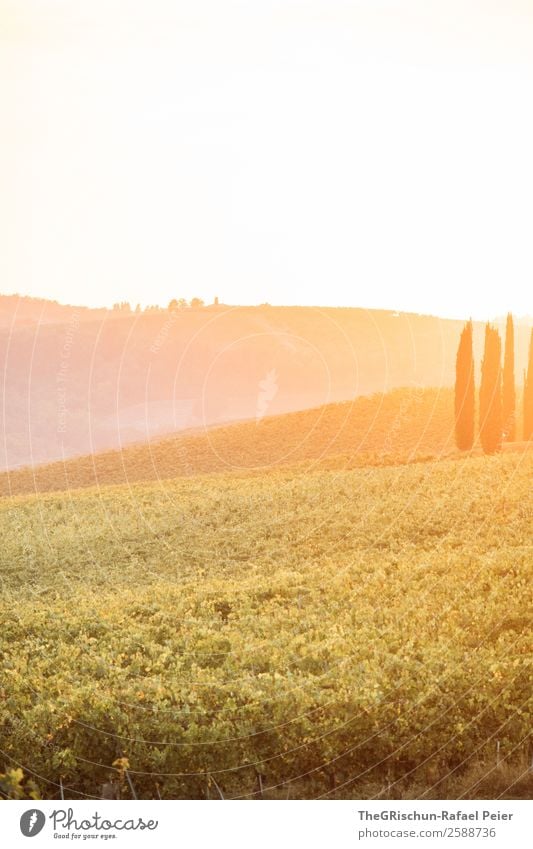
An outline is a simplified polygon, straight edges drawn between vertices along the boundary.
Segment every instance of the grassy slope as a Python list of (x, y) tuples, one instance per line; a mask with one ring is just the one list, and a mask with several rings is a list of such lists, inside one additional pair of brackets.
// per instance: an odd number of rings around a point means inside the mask
[[(332, 792), (355, 797), (382, 792), (389, 780), (400, 780), (393, 795), (427, 792), (437, 798), (455, 795), (462, 768), (493, 753), (495, 739), (500, 739), (504, 758), (521, 754), (530, 724), (530, 643), (527, 630), (531, 575), (531, 453), (404, 466), (301, 474), (286, 469), (244, 477), (219, 476), (6, 499), (0, 506), (3, 681), (0, 687), (0, 721), (5, 752), (35, 771), (48, 796), (61, 774), (71, 793), (97, 794), (116, 756), (127, 754), (138, 793), (155, 796), (155, 772), (162, 796), (203, 796), (212, 774), (228, 796), (254, 793), (256, 764), (264, 775), (269, 795), (312, 796)], [(463, 786), (461, 792), (486, 798), (492, 789)]]
[(235, 424), (140, 445), (34, 468), (27, 468), (0, 475), (0, 495), (74, 489), (80, 487), (162, 479), (218, 472), (244, 473), (277, 466), (332, 467), (338, 468), (407, 461), (411, 457), (443, 454), (453, 447), (453, 393), (450, 389), (432, 390), (405, 389), (294, 413)]

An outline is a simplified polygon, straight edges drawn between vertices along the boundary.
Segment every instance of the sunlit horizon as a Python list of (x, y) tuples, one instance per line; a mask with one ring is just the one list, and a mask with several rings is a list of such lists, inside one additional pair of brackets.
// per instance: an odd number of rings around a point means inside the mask
[(528, 108), (533, 80), (533, 8), (521, 0), (422, 2), (415, 0), (266, 0), (261, 4), (207, 0), (128, 4), (128, 16), (119, 0), (0, 0), (0, 72), (10, 83), (0, 95), (0, 125), (4, 154), (0, 163), (0, 277), (3, 291), (96, 307), (121, 302), (167, 305), (173, 297), (223, 303), (355, 307), (484, 320), (514, 312), (517, 317), (532, 315), (533, 233), (533, 113)]
[[(295, 309), (300, 308), (313, 310), (346, 309), (361, 310), (371, 312), (378, 311), (401, 314), (416, 315), (431, 317), (443, 320), (464, 321), (471, 319), (476, 322), (504, 322), (510, 312), (517, 323), (533, 323), (533, 313), (518, 313), (508, 310), (499, 314), (479, 314), (461, 315), (452, 313), (446, 314), (431, 313), (413, 309), (402, 309), (394, 305), (384, 306), (377, 306), (372, 304), (298, 303), (265, 301), (261, 302), (251, 302), (231, 303), (218, 296), (214, 296), (219, 300), (212, 298), (200, 298), (203, 308), (217, 306), (222, 309), (256, 308), (271, 307), (283, 309)], [(148, 312), (154, 308), (164, 311), (171, 308), (171, 302), (162, 303), (152, 300), (136, 302), (126, 300), (106, 303), (100, 302), (86, 302), (70, 300), (62, 300), (29, 293), (15, 292), (1, 292), (0, 296), (27, 298), (35, 298), (39, 300), (52, 301), (66, 307), (113, 311), (114, 305), (128, 304), (132, 315), (140, 308), (141, 313)], [(181, 308), (186, 309), (190, 308), (190, 300), (184, 299), (186, 303)]]

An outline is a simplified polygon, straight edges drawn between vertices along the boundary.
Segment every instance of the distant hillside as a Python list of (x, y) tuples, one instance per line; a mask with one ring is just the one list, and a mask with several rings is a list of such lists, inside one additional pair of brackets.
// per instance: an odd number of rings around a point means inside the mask
[[(442, 387), (452, 386), (457, 342), (462, 322), (387, 311), (290, 307), (214, 307), (125, 314), (119, 311), (93, 310), (32, 299), (0, 296), (0, 362), (2, 366), (3, 416), (0, 469), (47, 462), (153, 440), (177, 431), (317, 407), (403, 386)], [(517, 327), (517, 376), (525, 364), (528, 328)], [(479, 353), (483, 328), (475, 326), (475, 341)]]
[(20, 469), (0, 475), (0, 494), (4, 495), (156, 480), (218, 472), (253, 473), (271, 467), (344, 468), (366, 465), (383, 465), (428, 456), (439, 456), (453, 449), (453, 390), (418, 390), (404, 389), (304, 411), (233, 424), (180, 435), (146, 444), (128, 446), (121, 451), (112, 451), (33, 468)]
[(46, 324), (54, 324), (68, 322), (75, 311), (79, 321), (92, 321), (106, 317), (117, 317), (121, 314), (116, 311), (111, 311), (104, 308), (98, 309), (87, 307), (64, 304), (50, 300), (13, 294), (14, 295), (0, 295), (0, 328), (14, 330), (24, 327)]

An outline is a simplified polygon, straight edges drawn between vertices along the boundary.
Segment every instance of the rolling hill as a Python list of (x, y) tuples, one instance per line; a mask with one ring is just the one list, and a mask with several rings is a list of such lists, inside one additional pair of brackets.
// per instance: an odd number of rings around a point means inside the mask
[(120, 451), (110, 451), (46, 465), (5, 472), (0, 475), (0, 495), (74, 489), (91, 486), (171, 479), (175, 477), (217, 473), (255, 474), (265, 469), (287, 466), (306, 471), (328, 468), (346, 468), (368, 465), (387, 465), (430, 457), (434, 458), (453, 451), (453, 392), (448, 389), (398, 389), (389, 393), (357, 398), (353, 401), (328, 405), (319, 408), (199, 430), (148, 443), (126, 446)]
[[(0, 363), (2, 367), (2, 394), (3, 438), (0, 442), (0, 469), (11, 469), (156, 440), (169, 433), (254, 418), (259, 414), (274, 415), (318, 407), (404, 386), (425, 388), (452, 386), (456, 346), (462, 322), (381, 310), (286, 307), (235, 307), (217, 306), (129, 313), (111, 310), (95, 310), (23, 298), (0, 296)], [(517, 375), (521, 375), (526, 355), (528, 327), (516, 325)], [(483, 328), (475, 326), (475, 343), (479, 357)]]
[[(7, 338), (6, 369), (14, 368), (13, 350), (34, 352), (16, 364), (32, 381), (18, 389), (22, 405), (10, 410), (12, 424), (30, 412), (30, 427), (19, 432), (22, 457), (39, 427), (44, 442), (58, 425), (57, 383), (48, 402), (55, 413), (47, 420), (39, 398), (50, 377), (45, 345), (58, 336), (69, 341), (59, 374), (64, 407), (81, 403), (79, 420), (68, 410), (62, 460), (0, 473), (0, 657), (0, 728), (4, 771), (24, 765), (25, 773), (0, 773), (0, 787), (32, 778), (44, 798), (99, 798), (105, 783), (124, 797), (155, 798), (247, 798), (263, 794), (268, 798), (507, 798), (531, 796), (528, 750), (531, 721), (531, 537), (533, 452), (530, 445), (512, 444), (499, 456), (457, 453), (453, 441), (453, 390), (446, 386), (455, 329), (447, 326), (440, 389), (423, 386), (435, 376), (433, 319), (425, 338), (417, 318), (383, 315), (389, 354), (416, 324), (416, 348), (401, 362), (372, 359), (370, 338), (351, 362), (335, 336), (322, 332), (320, 354), (330, 357), (326, 383), (321, 386), (316, 362), (287, 330), (271, 330), (292, 313), (279, 311), (257, 346), (234, 335), (270, 314), (267, 306), (244, 315), (222, 309), (220, 320), (226, 330), (196, 345), (213, 313), (206, 308), (168, 317), (162, 330), (160, 315), (115, 317), (95, 322), (85, 316), (65, 334), (65, 323), (28, 322)], [(89, 449), (100, 446), (97, 424), (106, 409), (118, 449), (69, 456), (89, 433)], [(188, 347), (200, 356), (164, 400), (165, 371), (187, 360)], [(182, 432), (165, 435), (151, 425), (167, 425), (180, 407)], [(308, 321), (307, 341), (317, 329), (313, 312), (297, 309), (290, 321)], [(364, 369), (365, 378), (349, 385), (347, 363)], [(419, 375), (407, 387), (393, 386), (406, 373)], [(340, 311), (346, 321), (358, 322), (357, 311)], [(284, 383), (304, 394), (280, 394)], [(197, 401), (186, 406), (184, 385)], [(502, 762), (493, 770), (495, 742)], [(156, 365), (167, 345), (174, 353)], [(95, 379), (99, 392), (84, 395)], [(140, 416), (147, 432), (134, 430)], [(243, 421), (216, 423), (219, 416)], [(291, 402), (309, 408), (288, 411)]]

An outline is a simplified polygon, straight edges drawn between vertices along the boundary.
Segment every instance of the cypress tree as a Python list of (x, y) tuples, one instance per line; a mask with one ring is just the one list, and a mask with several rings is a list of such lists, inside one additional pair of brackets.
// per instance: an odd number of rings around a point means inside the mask
[(523, 436), (524, 440), (533, 440), (533, 331), (532, 329), (530, 339), (528, 367), (524, 383), (523, 412)]
[(514, 366), (514, 326), (512, 316), (509, 312), (507, 317), (506, 328), (502, 394), (503, 437), (506, 441), (513, 442), (516, 438), (516, 396)]
[(471, 319), (462, 330), (456, 357), (455, 406), (455, 438), (457, 447), (461, 450), (468, 450), (472, 448), (474, 439), (475, 392), (474, 375), (473, 340), (473, 328)]
[(497, 329), (487, 323), (485, 331), (485, 345), (481, 373), (480, 402), (480, 438), (483, 449), (486, 454), (491, 454), (501, 450), (502, 432), (501, 360), (501, 342), (500, 335)]

